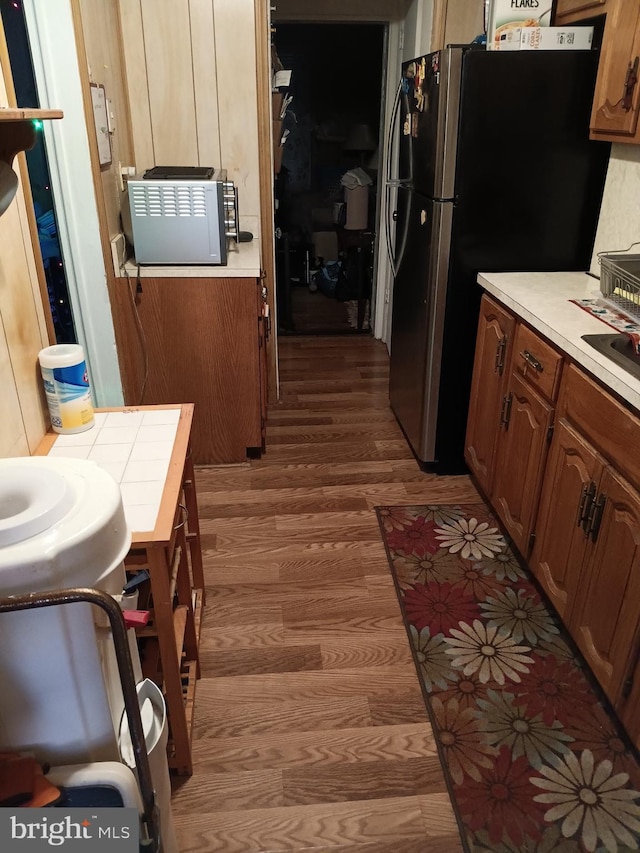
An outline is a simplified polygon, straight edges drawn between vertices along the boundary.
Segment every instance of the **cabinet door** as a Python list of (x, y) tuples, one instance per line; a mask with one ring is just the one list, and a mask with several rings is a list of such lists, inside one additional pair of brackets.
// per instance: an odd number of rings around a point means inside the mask
[(604, 13), (608, 9), (607, 0), (557, 0), (554, 15), (554, 25), (562, 25), (568, 21), (575, 22), (588, 19)]
[(589, 507), (588, 493), (594, 493), (603, 467), (603, 461), (595, 449), (573, 429), (565, 419), (561, 418), (556, 423), (544, 479), (536, 527), (536, 539), (530, 564), (531, 569), (548, 594), (560, 616), (567, 622), (580, 584), (580, 575), (588, 540), (585, 534), (586, 522), (582, 512)]
[(465, 446), (465, 458), (479, 485), (487, 495), (491, 495), (496, 440), (498, 436), (501, 403), (506, 380), (515, 320), (511, 314), (488, 297), (483, 295), (479, 320)]
[(587, 559), (575, 606), (569, 621), (571, 633), (588, 661), (605, 693), (614, 704), (619, 699), (623, 682), (625, 678), (640, 616), (640, 494), (610, 465), (603, 474), (594, 504), (602, 508), (593, 515)]
[(630, 142), (639, 141), (638, 114), (640, 103), (640, 81), (630, 88), (626, 88), (634, 74), (637, 79), (640, 75), (640, 4), (635, 0), (618, 0), (607, 15), (591, 119), (591, 138)]
[(535, 518), (548, 446), (548, 437), (553, 415), (553, 408), (517, 374), (512, 373), (503, 407), (503, 418), (498, 446), (493, 493), (493, 503), (520, 553), (526, 557), (529, 549), (529, 542)]
[(260, 282), (255, 278), (206, 278), (142, 277), (140, 293), (135, 295), (135, 314), (132, 309), (133, 283), (122, 280), (115, 289), (114, 318), (122, 371), (138, 380), (128, 383), (127, 405), (191, 402), (195, 404), (192, 434), (193, 459), (196, 464), (240, 463), (246, 461), (248, 448), (261, 448), (262, 442), (258, 291)]

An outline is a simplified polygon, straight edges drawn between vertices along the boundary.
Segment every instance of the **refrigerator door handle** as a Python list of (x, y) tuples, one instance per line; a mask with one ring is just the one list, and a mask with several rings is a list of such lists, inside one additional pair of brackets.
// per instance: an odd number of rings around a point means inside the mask
[[(396, 127), (398, 119), (399, 111), (403, 95), (401, 82), (398, 86), (395, 97), (386, 138), (385, 143), (386, 157), (385, 184), (388, 186), (397, 186), (413, 182), (413, 171), (412, 152), (410, 149), (408, 162), (409, 168), (409, 175), (404, 177), (394, 176), (391, 175), (393, 160), (393, 145)], [(408, 100), (405, 94), (406, 108), (407, 115), (409, 110)], [(400, 139), (402, 139), (402, 129), (400, 129)]]
[(392, 206), (391, 201), (391, 190), (393, 186), (399, 188), (405, 185), (401, 183), (386, 186), (386, 199), (385, 234), (387, 251), (393, 276), (395, 280), (399, 267), (402, 262), (407, 243), (409, 228), (410, 224), (408, 214), (405, 219), (399, 235), (396, 228), (396, 250), (394, 258), (392, 243), (392, 228), (391, 221), (398, 223), (398, 210), (394, 209), (391, 213)]
[(397, 272), (392, 245), (391, 223), (391, 219), (397, 220), (397, 211), (393, 211), (390, 217), (391, 203), (391, 185), (387, 184), (385, 188), (385, 242), (388, 256), (393, 277), (395, 278)]
[(385, 141), (385, 149), (387, 153), (386, 171), (385, 178), (387, 184), (393, 183), (396, 179), (391, 176), (392, 160), (392, 154), (393, 140), (398, 113), (400, 105), (402, 83), (399, 83), (396, 92), (387, 133), (387, 137)]

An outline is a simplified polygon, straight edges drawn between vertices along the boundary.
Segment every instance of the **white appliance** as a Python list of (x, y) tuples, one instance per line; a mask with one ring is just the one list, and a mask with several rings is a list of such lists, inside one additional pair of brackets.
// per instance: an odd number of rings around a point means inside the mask
[(130, 179), (127, 183), (132, 240), (136, 262), (140, 264), (203, 264), (224, 265), (227, 261), (227, 240), (234, 237), (237, 241), (239, 228), (237, 190), (232, 182), (227, 180), (226, 171), (214, 168), (157, 166), (149, 170), (140, 178)]
[[(101, 609), (83, 601), (5, 613), (0, 618), (0, 751), (31, 751), (39, 762), (60, 768), (52, 779), (65, 779), (67, 784), (88, 784), (105, 773), (114, 779), (131, 774), (120, 762), (135, 768), (117, 659), (108, 615)], [(0, 597), (78, 588), (98, 589), (120, 600), (126, 577), (123, 561), (130, 547), (131, 535), (124, 513), (120, 489), (114, 479), (90, 460), (58, 457), (20, 457), (0, 460)], [(136, 683), (153, 787), (161, 824), (163, 853), (177, 853), (167, 756), (168, 723), (162, 691), (142, 676), (134, 630), (128, 632), (133, 676)], [(124, 805), (139, 805), (140, 797), (133, 793), (129, 777)]]
[[(89, 604), (73, 603), (54, 608), (3, 614), (0, 618), (0, 705), (0, 748), (31, 750), (38, 760), (56, 765), (119, 759), (118, 730), (124, 704), (109, 628)], [(0, 597), (76, 587), (96, 588), (115, 596), (121, 593), (126, 578), (123, 560), (130, 546), (130, 532), (125, 519), (119, 486), (107, 473), (88, 460), (68, 458), (28, 457), (0, 460)]]

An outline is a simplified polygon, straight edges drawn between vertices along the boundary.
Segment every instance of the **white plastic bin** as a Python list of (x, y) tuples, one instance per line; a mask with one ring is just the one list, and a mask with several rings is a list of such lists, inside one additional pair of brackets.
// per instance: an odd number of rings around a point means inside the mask
[[(91, 605), (74, 603), (41, 610), (2, 614), (0, 626), (0, 748), (31, 750), (39, 761), (57, 765), (119, 759), (117, 729), (123, 705), (119, 679), (105, 674), (106, 644), (111, 636), (101, 629), (102, 643), (95, 627)], [(0, 460), (0, 596), (4, 596), (78, 587), (96, 588), (115, 596), (122, 591), (125, 575), (123, 560), (130, 546), (130, 533), (125, 519), (119, 485), (92, 461), (71, 458), (25, 457)]]
[[(165, 701), (162, 692), (153, 681), (146, 679), (137, 685), (141, 715), (152, 780), (160, 815), (161, 836), (163, 853), (178, 853), (175, 831), (171, 809), (171, 786), (167, 758), (168, 724)], [(135, 761), (126, 714), (123, 716), (120, 728), (120, 749), (123, 761), (131, 768), (135, 769)]]

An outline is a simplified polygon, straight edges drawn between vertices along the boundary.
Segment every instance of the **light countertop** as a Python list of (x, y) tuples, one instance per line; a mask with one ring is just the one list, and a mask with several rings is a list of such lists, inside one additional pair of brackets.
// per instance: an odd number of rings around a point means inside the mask
[(613, 334), (617, 331), (570, 301), (574, 299), (601, 298), (598, 280), (582, 272), (545, 272), (529, 273), (520, 272), (516, 273), (479, 273), (477, 280), (485, 291), (540, 333), (640, 413), (640, 381), (583, 341), (580, 335), (589, 334)]
[(94, 428), (78, 433), (57, 435), (47, 455), (54, 457), (71, 457), (91, 460), (113, 477), (120, 487), (126, 520), (132, 531), (152, 531), (155, 527), (180, 418), (180, 406), (170, 408), (132, 409), (107, 412), (96, 412)]
[[(243, 243), (237, 243), (232, 239), (228, 241), (228, 257), (226, 265), (140, 265), (139, 270), (140, 277), (151, 277), (155, 278), (166, 277), (177, 278), (181, 277), (194, 278), (231, 278), (235, 277), (248, 278), (256, 278), (260, 276), (261, 269), (260, 252), (260, 242), (258, 238), (258, 225), (257, 218), (248, 217), (241, 221), (241, 229), (249, 231), (255, 235), (251, 242)], [(138, 268), (135, 258), (128, 258), (121, 269), (120, 274), (126, 273), (132, 278), (137, 276)]]

